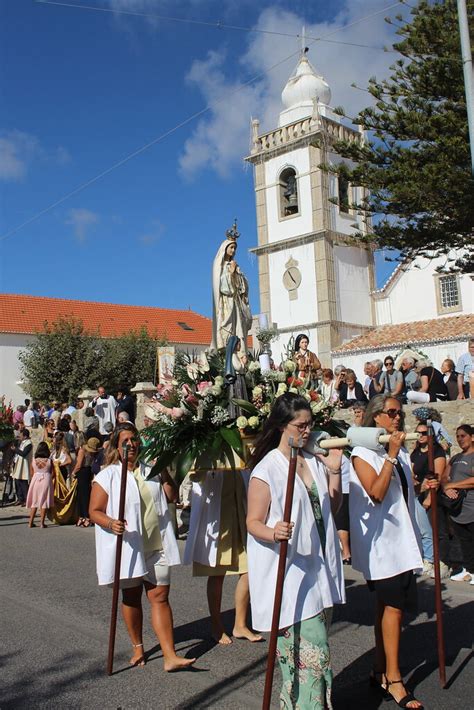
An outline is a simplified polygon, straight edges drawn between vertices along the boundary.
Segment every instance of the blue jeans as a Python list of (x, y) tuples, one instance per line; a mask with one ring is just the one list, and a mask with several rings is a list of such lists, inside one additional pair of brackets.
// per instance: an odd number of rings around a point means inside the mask
[(433, 541), (431, 524), (426, 510), (419, 501), (420, 500), (416, 499), (415, 506), (415, 516), (421, 535), (422, 541), (423, 559), (433, 563), (434, 559), (433, 552)]

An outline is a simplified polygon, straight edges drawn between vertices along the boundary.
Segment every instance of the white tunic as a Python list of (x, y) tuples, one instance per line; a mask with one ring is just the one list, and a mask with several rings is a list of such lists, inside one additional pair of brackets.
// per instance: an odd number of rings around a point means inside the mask
[[(183, 564), (189, 564), (195, 562), (212, 567), (216, 567), (221, 515), (221, 504), (223, 477), (218, 471), (208, 471), (203, 476), (202, 480), (193, 480), (191, 503), (191, 512), (188, 536), (183, 557)], [(236, 471), (235, 475), (241, 475), (247, 489), (250, 474), (248, 470)]]
[[(120, 579), (142, 578), (147, 572), (143, 545), (140, 498), (137, 482), (132, 474), (128, 471), (127, 478), (125, 509), (126, 530), (123, 537)], [(158, 518), (163, 547), (167, 564), (172, 566), (180, 563), (179, 552), (167, 504), (166, 497), (158, 476), (147, 482), (154, 500)], [(114, 580), (115, 553), (117, 536), (109, 530), (96, 525), (95, 530), (98, 585), (111, 584)], [(106, 514), (117, 520), (120, 494), (121, 464), (117, 463), (106, 467), (97, 474), (93, 481), (104, 489), (108, 496)], [(150, 472), (150, 467), (140, 462), (140, 472), (145, 477)]]
[[(305, 619), (310, 618), (336, 603), (345, 603), (345, 595), (342, 563), (337, 534), (331, 511), (326, 472), (324, 465), (317, 458), (304, 454), (318, 490), (326, 536), (326, 547), (324, 555), (307, 490), (302, 480), (296, 475), (291, 520), (295, 524), (292, 537), (289, 541), (279, 628), (285, 628)], [(253, 627), (261, 631), (269, 631), (271, 627), (280, 545), (261, 541), (249, 533), (247, 543), (248, 565)], [(253, 471), (251, 477), (265, 481), (270, 486), (271, 502), (266, 524), (271, 527), (283, 519), (283, 514), (288, 474), (288, 459), (276, 448), (267, 454)]]
[[(422, 568), (421, 539), (415, 516), (415, 499), (409, 455), (403, 447), (399, 453), (398, 458), (403, 468), (408, 486), (408, 509), (404, 499), (399, 476), (394, 466), (389, 487), (382, 503), (374, 502), (365, 491), (352, 465), (350, 475), (350, 496), (349, 500), (352, 567), (363, 574), (366, 580), (384, 579), (411, 570)], [(355, 447), (352, 452), (351, 463), (354, 457), (362, 458), (379, 474), (384, 463), (384, 451), (377, 452), (363, 447)]]

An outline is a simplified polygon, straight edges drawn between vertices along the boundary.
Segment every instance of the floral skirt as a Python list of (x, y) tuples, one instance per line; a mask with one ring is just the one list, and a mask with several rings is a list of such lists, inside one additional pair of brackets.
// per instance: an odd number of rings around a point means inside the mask
[(301, 621), (281, 632), (278, 637), (277, 648), (277, 654), (283, 678), (283, 682), (280, 697), (280, 710), (323, 710), (332, 708), (331, 698), (332, 675), (326, 623), (326, 615), (324, 611), (314, 617)]

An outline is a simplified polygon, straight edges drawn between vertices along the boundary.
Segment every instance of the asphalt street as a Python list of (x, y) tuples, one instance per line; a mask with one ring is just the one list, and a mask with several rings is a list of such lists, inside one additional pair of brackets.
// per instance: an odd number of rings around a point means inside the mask
[[(182, 654), (199, 658), (193, 671), (171, 674), (163, 673), (160, 649), (145, 616), (145, 643), (149, 656), (145, 669), (128, 669), (127, 662), (132, 650), (121, 619), (118, 624), (114, 676), (108, 677), (105, 672), (111, 599), (111, 591), (97, 588), (93, 529), (68, 527), (28, 528), (25, 508), (0, 508), (0, 710), (30, 708), (73, 708), (113, 710), (137, 708), (167, 710), (182, 708), (261, 708), (267, 643), (253, 644), (237, 640), (229, 647), (215, 646), (210, 639), (204, 579), (193, 579), (188, 566), (173, 569), (171, 601), (174, 613), (177, 650)], [(419, 582), (420, 614), (408, 620), (402, 636), (402, 671), (428, 710), (473, 707), (474, 667), (472, 648), (474, 624), (474, 587), (464, 583), (446, 582), (443, 592), (448, 688), (441, 691), (438, 681), (433, 583), (427, 580)], [(372, 662), (372, 599), (361, 576), (345, 567), (348, 602), (335, 610), (330, 639), (335, 679), (333, 698), (335, 710), (381, 707), (385, 705), (366, 683)], [(223, 604), (225, 622), (231, 631), (234, 579), (226, 580)], [(277, 708), (280, 677), (276, 669), (272, 708)]]

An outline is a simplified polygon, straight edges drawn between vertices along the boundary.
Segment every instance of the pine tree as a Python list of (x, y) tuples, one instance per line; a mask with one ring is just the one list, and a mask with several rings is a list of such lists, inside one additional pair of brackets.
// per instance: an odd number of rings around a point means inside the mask
[[(364, 144), (337, 142), (334, 149), (341, 155), (357, 162), (353, 170), (345, 166), (336, 170), (353, 184), (367, 188), (364, 200), (352, 206), (368, 221), (373, 220), (373, 234), (365, 238), (380, 248), (399, 250), (402, 258), (447, 256), (451, 250), (458, 250), (456, 260), (446, 260), (446, 269), (472, 271), (474, 264), (474, 183), (471, 173), (469, 139), (456, 2), (452, 0), (433, 3), (422, 0), (411, 11), (412, 17), (409, 23), (404, 22), (402, 16), (397, 16), (399, 41), (392, 46), (401, 56), (390, 69), (392, 75), (386, 80), (369, 79), (368, 91), (374, 99), (374, 104), (364, 109), (352, 121), (367, 131), (368, 139)], [(470, 36), (474, 30), (474, 1), (468, 0), (468, 13), (471, 19)], [(337, 112), (344, 116), (344, 109), (338, 108)]]

